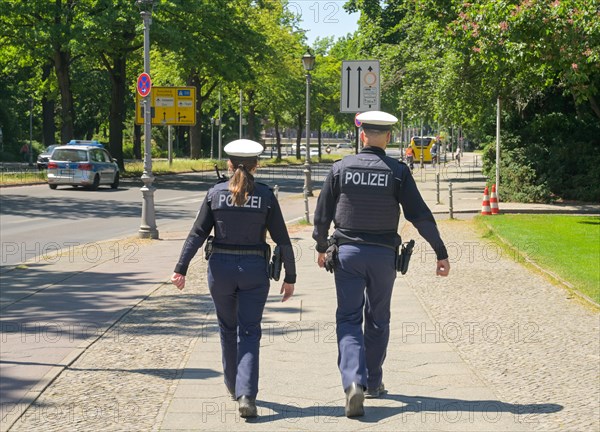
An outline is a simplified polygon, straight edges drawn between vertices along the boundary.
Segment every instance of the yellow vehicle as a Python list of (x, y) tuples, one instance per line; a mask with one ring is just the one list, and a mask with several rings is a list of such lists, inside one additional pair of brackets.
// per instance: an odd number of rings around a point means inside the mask
[[(434, 144), (436, 144), (436, 137), (421, 137), (415, 136), (411, 138), (410, 145), (414, 152), (414, 163), (420, 163), (423, 159), (423, 162), (431, 163), (432, 159), (431, 150)], [(421, 154), (423, 157), (421, 160)]]

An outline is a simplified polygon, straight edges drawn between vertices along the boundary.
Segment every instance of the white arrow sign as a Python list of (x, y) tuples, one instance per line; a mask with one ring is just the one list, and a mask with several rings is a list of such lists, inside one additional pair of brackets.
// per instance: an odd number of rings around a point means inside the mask
[(341, 99), (340, 110), (343, 113), (354, 113), (380, 109), (380, 69), (378, 60), (370, 60), (366, 61), (342, 61)]

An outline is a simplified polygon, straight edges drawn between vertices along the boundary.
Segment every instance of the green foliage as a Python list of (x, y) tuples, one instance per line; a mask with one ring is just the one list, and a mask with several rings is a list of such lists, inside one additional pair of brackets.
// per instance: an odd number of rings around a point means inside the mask
[[(540, 179), (533, 167), (533, 162), (525, 156), (521, 149), (516, 146), (510, 149), (512, 143), (518, 145), (519, 137), (514, 137), (510, 138), (504, 137), (502, 143), (506, 140), (510, 142), (501, 146), (501, 155), (500, 172), (501, 180), (499, 192), (499, 200), (504, 201), (529, 202), (548, 202), (551, 196), (547, 184)], [(483, 174), (487, 176), (491, 183), (495, 183), (495, 164), (496, 144), (493, 142), (486, 145), (483, 152)]]
[[(506, 116), (505, 121), (509, 130), (503, 133), (501, 141), (500, 188), (501, 199), (524, 202), (546, 202), (550, 200), (561, 199), (596, 202), (600, 201), (600, 184), (597, 180), (600, 176), (600, 124), (591, 116), (578, 116), (574, 113), (552, 111), (547, 113), (532, 108), (532, 117)], [(495, 176), (495, 142), (491, 142), (484, 148), (483, 159), (483, 172), (493, 183)]]

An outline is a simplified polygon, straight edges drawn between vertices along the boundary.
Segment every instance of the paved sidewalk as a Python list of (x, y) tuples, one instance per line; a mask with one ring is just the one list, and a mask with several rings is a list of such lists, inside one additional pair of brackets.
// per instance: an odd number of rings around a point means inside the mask
[[(408, 275), (396, 279), (392, 315), (392, 338), (383, 372), (388, 394), (379, 400), (366, 400), (366, 416), (350, 420), (343, 415), (344, 397), (336, 364), (335, 293), (332, 275), (317, 267), (310, 227), (296, 225), (290, 228), (298, 260), (296, 294), (289, 302), (280, 303), (279, 283), (273, 283), (263, 322), (260, 389), (258, 400), (260, 418), (246, 421), (238, 417), (236, 404), (228, 398), (223, 382), (217, 324), (206, 282), (206, 264), (200, 252), (190, 268), (188, 287), (181, 293), (167, 282), (192, 220), (184, 220), (174, 232), (161, 232), (161, 242), (145, 242), (138, 251), (139, 261), (128, 266), (107, 259), (90, 269), (81, 261), (60, 261), (45, 274), (41, 265), (38, 283), (42, 287), (45, 276), (72, 274), (71, 281), (47, 280), (60, 289), (81, 290), (89, 280), (111, 287), (122, 287), (114, 293), (138, 299), (131, 310), (114, 309), (92, 341), (62, 337), (60, 349), (82, 348), (71, 357), (46, 362), (57, 372), (41, 382), (27, 398), (36, 399), (26, 412), (2, 405), (3, 417), (23, 414), (9, 430), (14, 431), (147, 431), (200, 430), (213, 431), (252, 430), (505, 431), (553, 430), (584, 431), (600, 430), (598, 309), (584, 305), (556, 285), (522, 267), (515, 257), (498, 255), (498, 249), (482, 240), (466, 218), (480, 210), (483, 179), (475, 168), (466, 182), (455, 182), (455, 210), (460, 221), (447, 221), (447, 194), (442, 194), (442, 204), (435, 204), (435, 184), (417, 181), (426, 201), (434, 210), (452, 259), (451, 277), (439, 278), (434, 275), (434, 256), (410, 227), (401, 227), (403, 238), (415, 238), (418, 245)], [(65, 316), (65, 328), (83, 328), (85, 306), (76, 317)], [(24, 279), (1, 299), (10, 302), (29, 286)], [(534, 206), (501, 204), (501, 210), (530, 211)], [(599, 206), (567, 208), (569, 212), (597, 211)], [(302, 198), (292, 198), (286, 205), (302, 209)], [(535, 210), (551, 211), (558, 206), (538, 206)], [(81, 292), (82, 302), (90, 299), (93, 293)], [(11, 425), (3, 419), (0, 429), (5, 431)], [(43, 321), (43, 304), (35, 310)], [(38, 342), (31, 349), (47, 350)], [(310, 208), (314, 210), (315, 198), (310, 198)], [(114, 273), (122, 275), (115, 284)]]
[[(166, 402), (166, 413), (159, 429), (164, 431), (179, 430), (341, 430), (428, 431), (433, 430), (474, 431), (489, 430), (500, 431), (529, 430), (518, 419), (520, 405), (502, 402), (496, 394), (434, 329), (434, 324), (414, 293), (404, 285), (404, 277), (398, 277), (393, 305), (392, 338), (385, 367), (384, 380), (389, 392), (383, 399), (366, 401), (366, 417), (348, 420), (343, 413), (344, 396), (336, 364), (337, 352), (334, 317), (336, 304), (332, 275), (316, 267), (309, 228), (303, 228), (294, 234), (299, 257), (297, 295), (287, 303), (280, 303), (277, 289), (273, 287), (265, 315), (261, 356), (261, 376), (258, 400), (259, 419), (245, 421), (238, 416), (236, 404), (227, 397), (220, 368), (220, 345), (213, 312), (206, 316), (207, 325), (202, 327), (184, 368), (183, 374), (170, 400)], [(415, 334), (415, 322), (432, 330), (423, 340)], [(429, 279), (434, 280), (434, 266), (430, 262)]]

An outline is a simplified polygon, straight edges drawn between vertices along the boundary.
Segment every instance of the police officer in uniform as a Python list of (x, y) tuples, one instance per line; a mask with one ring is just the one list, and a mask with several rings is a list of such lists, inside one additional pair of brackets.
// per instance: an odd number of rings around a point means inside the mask
[(177, 288), (183, 289), (187, 270), (191, 260), (213, 230), (212, 250), (208, 263), (208, 285), (215, 307), (220, 330), (225, 385), (231, 396), (238, 401), (240, 416), (245, 417), (256, 417), (257, 411), (255, 400), (258, 392), (259, 368), (259, 351), (261, 335), (261, 320), (269, 289), (267, 230), (280, 250), (285, 273), (285, 277), (280, 292), (283, 296), (282, 301), (286, 301), (293, 295), (296, 276), (294, 253), (279, 204), (271, 189), (266, 185), (255, 181), (253, 176), (258, 163), (258, 156), (263, 150), (262, 145), (256, 142), (242, 139), (231, 142), (223, 149), (229, 156), (228, 166), (233, 175), (229, 180), (223, 179), (209, 190), (186, 240), (171, 280)]
[[(401, 206), (407, 220), (411, 222), (434, 249), (437, 257), (436, 273), (441, 276), (447, 276), (449, 272), (448, 255), (431, 212), (420, 195), (409, 168), (403, 163), (385, 155), (385, 149), (390, 139), (390, 128), (398, 119), (382, 111), (369, 111), (356, 116), (361, 123), (360, 138), (364, 147), (359, 154), (347, 156), (334, 164), (323, 185), (315, 211), (313, 237), (316, 241), (319, 267), (324, 267), (333, 264), (337, 296), (336, 327), (338, 346), (338, 364), (346, 397), (345, 415), (349, 417), (363, 416), (364, 412), (363, 404), (365, 396), (375, 398), (385, 393), (382, 368), (389, 339), (390, 307), (393, 286), (396, 276), (396, 258), (401, 239), (397, 232)], [(328, 233), (332, 220), (335, 230), (329, 240)], [(337, 244), (337, 260), (335, 248)]]

